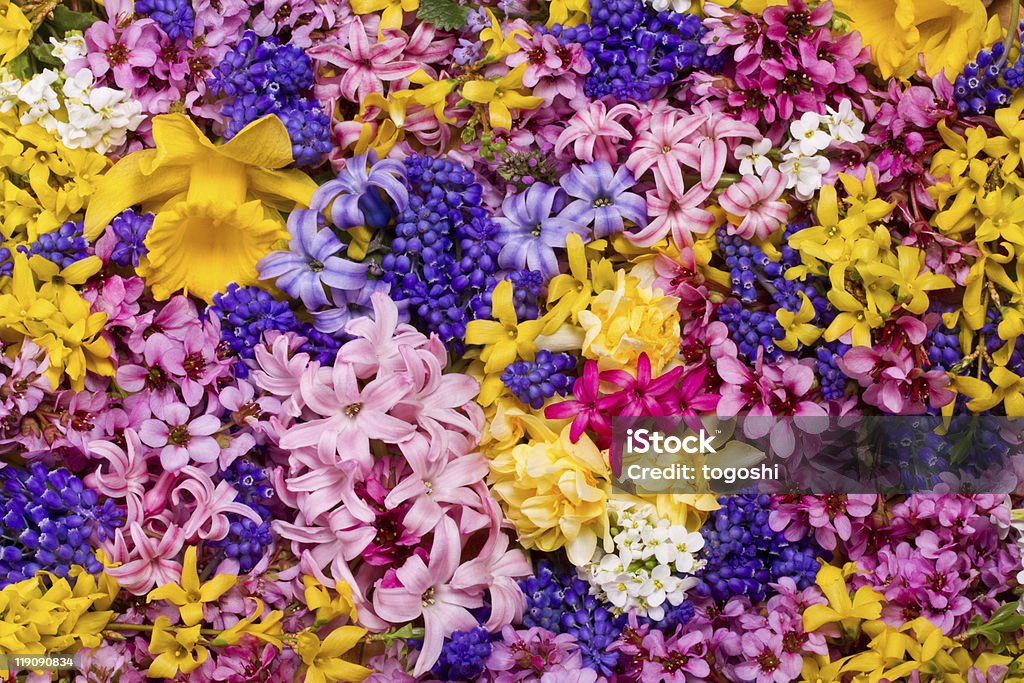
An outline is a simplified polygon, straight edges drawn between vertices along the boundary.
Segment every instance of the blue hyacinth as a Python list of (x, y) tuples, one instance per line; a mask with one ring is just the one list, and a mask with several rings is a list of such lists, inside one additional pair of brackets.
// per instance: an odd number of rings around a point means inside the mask
[(437, 333), (441, 340), (457, 352), (461, 352), (467, 322), (490, 310), (480, 304), (493, 286), (499, 248), (494, 238), (498, 228), (482, 206), (482, 188), (471, 171), (455, 162), (413, 154), (405, 162), (409, 204), (398, 215), (390, 251), (382, 260), (383, 280), (391, 285), (395, 301), (407, 301), (411, 318), (418, 328)]
[(608, 650), (609, 646), (618, 638), (626, 624), (626, 615), (616, 616), (602, 605), (600, 601), (590, 593), (590, 587), (588, 583), (567, 573), (557, 573), (548, 561), (542, 560), (536, 567), (535, 576), (520, 580), (519, 584), (527, 599), (527, 608), (522, 622), (527, 628), (540, 627), (556, 633), (567, 633), (574, 636), (581, 651), (584, 665), (606, 676), (611, 675), (619, 658), (618, 652)]
[(484, 672), (485, 662), (491, 652), (490, 635), (485, 628), (477, 627), (470, 630), (454, 632), (445, 642), (438, 660), (431, 669), (431, 674), (438, 679), (444, 681), (464, 681), (473, 680)]
[(237, 45), (213, 71), (208, 83), (211, 92), (229, 97), (222, 113), (229, 119), (225, 137), (232, 138), (251, 122), (268, 115), (276, 115), (288, 130), (295, 162), (299, 167), (314, 167), (321, 163), (331, 148), (329, 118), (320, 105), (310, 94), (313, 83), (312, 61), (301, 49), (283, 43), (276, 37), (261, 38), (251, 31), (247, 31)]
[(100, 572), (102, 567), (94, 554), (90, 539), (94, 534), (99, 541), (110, 537), (121, 521), (120, 511), (110, 499), (100, 505), (96, 492), (86, 488), (81, 480), (64, 468), (49, 471), (42, 463), (34, 463), (23, 469), (11, 465), (0, 471), (0, 587), (32, 577), (39, 571), (49, 571), (66, 578), (71, 567), (77, 565), (92, 573)]
[(194, 29), (195, 17), (190, 0), (136, 0), (134, 7), (136, 14), (151, 18), (162, 28), (169, 38), (173, 40), (179, 37), (192, 38)]
[(702, 530), (706, 543), (705, 550), (707, 563), (698, 576), (701, 582), (695, 589), (698, 594), (709, 595), (719, 602), (724, 602), (734, 595), (745, 595), (755, 602), (763, 600), (775, 592), (769, 585), (784, 577), (789, 577), (802, 589), (812, 584), (819, 568), (817, 557), (828, 558), (829, 554), (809, 538), (789, 543), (782, 533), (773, 531), (769, 525), (771, 499), (768, 495), (740, 494), (719, 497), (720, 508), (712, 513)]
[(546, 400), (557, 394), (565, 397), (571, 388), (574, 377), (572, 371), (576, 365), (576, 358), (570, 353), (555, 353), (545, 350), (537, 352), (534, 362), (522, 361), (510, 364), (501, 375), (501, 380), (519, 400), (535, 409), (540, 409)]
[(56, 264), (62, 269), (89, 256), (89, 245), (83, 234), (83, 223), (70, 221), (60, 226), (58, 230), (40, 235), (27, 249), (20, 245), (19, 250), (31, 256), (38, 255)]
[[(296, 331), (299, 327), (299, 322), (287, 304), (276, 300), (266, 291), (257, 287), (240, 287), (232, 282), (225, 291), (213, 294), (213, 303), (208, 309), (209, 313), (219, 318), (221, 322), (221, 340), (227, 343), (232, 352), (246, 359), (253, 358), (255, 345), (261, 344), (264, 332), (275, 330), (283, 332)], [(244, 364), (236, 364), (236, 370), (244, 368)]]
[(618, 99), (650, 100), (656, 96), (659, 90), (691, 72), (699, 70), (715, 73), (720, 71), (724, 63), (723, 55), (709, 56), (702, 39), (707, 30), (698, 16), (670, 11), (656, 12), (639, 0), (594, 0), (590, 7), (591, 23), (569, 28), (557, 25), (550, 30), (562, 43), (574, 42), (581, 44), (592, 67), (585, 81), (585, 94), (594, 100), (609, 95)]
[(256, 565), (273, 542), (270, 524), (272, 516), (268, 505), (273, 495), (273, 489), (267, 480), (265, 471), (246, 459), (238, 458), (221, 474), (222, 480), (230, 482), (237, 492), (235, 500), (252, 508), (263, 519), (262, 523), (231, 513), (227, 514), (230, 523), (228, 535), (221, 540), (207, 542), (207, 546), (223, 549), (225, 556), (238, 560), (240, 572), (248, 572)]
[(138, 267), (139, 259), (149, 253), (144, 241), (152, 226), (155, 216), (150, 213), (140, 214), (131, 209), (127, 209), (112, 220), (110, 226), (112, 231), (118, 240), (110, 256), (110, 260), (117, 265), (124, 267)]
[[(964, 116), (990, 115), (997, 109), (1008, 105), (1013, 95), (1013, 91), (1024, 86), (1024, 54), (1019, 55), (1015, 61), (1010, 62), (1004, 42), (1000, 41), (989, 48), (982, 49), (953, 81), (954, 97), (959, 113)], [(1024, 30), (1024, 21), (1019, 27)]]

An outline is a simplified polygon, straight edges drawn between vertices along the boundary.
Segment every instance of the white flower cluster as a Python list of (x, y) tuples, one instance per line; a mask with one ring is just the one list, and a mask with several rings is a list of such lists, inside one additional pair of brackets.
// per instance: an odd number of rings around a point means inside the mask
[(659, 12), (671, 10), (680, 14), (686, 14), (690, 9), (692, 4), (692, 0), (644, 0), (645, 4), (650, 5), (655, 11)]
[[(823, 116), (809, 111), (790, 124), (790, 139), (783, 147), (779, 170), (787, 178), (787, 189), (792, 189), (800, 200), (809, 201), (821, 187), (824, 174), (829, 171), (831, 161), (822, 153), (835, 145), (845, 143), (858, 143), (863, 141), (864, 122), (857, 117), (849, 100), (843, 100), (838, 109), (827, 108), (828, 114)], [(772, 147), (771, 140), (763, 139), (751, 145), (739, 145), (734, 152), (736, 158), (740, 163), (740, 173), (744, 175), (755, 174), (762, 177), (773, 165), (769, 157)]]
[[(96, 87), (90, 70), (81, 69), (72, 78), (48, 68), (24, 83), (6, 72), (0, 72), (0, 113), (16, 109), (20, 112), (19, 121), (25, 125), (37, 123), (69, 149), (89, 149), (103, 154), (126, 143), (127, 132), (136, 130), (145, 119), (141, 103), (130, 97), (125, 91), (107, 87)], [(85, 54), (85, 40), (78, 34), (69, 36), (63, 41), (50, 40), (54, 46), (52, 54), (66, 63)]]
[(649, 504), (615, 501), (610, 501), (609, 506), (615, 550), (609, 554), (598, 549), (590, 564), (580, 569), (580, 576), (590, 583), (596, 595), (623, 611), (635, 609), (638, 614), (656, 620), (664, 618), (667, 607), (681, 604), (687, 593), (698, 581), (692, 575), (705, 564), (694, 556), (705, 544), (701, 535), (657, 516), (655, 508)]

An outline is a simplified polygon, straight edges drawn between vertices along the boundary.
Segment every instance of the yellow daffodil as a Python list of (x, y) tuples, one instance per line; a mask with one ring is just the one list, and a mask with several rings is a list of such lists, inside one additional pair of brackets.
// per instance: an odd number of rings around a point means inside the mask
[(571, 563), (581, 566), (592, 559), (599, 540), (610, 542), (607, 503), (611, 485), (611, 474), (606, 455), (585, 434), (574, 444), (570, 438), (570, 428), (565, 426), (559, 435), (550, 434), (547, 439), (534, 439), (496, 456), (491, 462), (490, 482), (493, 494), (502, 504), (517, 530), (520, 542), (526, 548), (536, 548), (544, 552), (552, 552), (564, 546)]
[(195, 546), (189, 546), (186, 551), (179, 584), (165, 584), (152, 589), (147, 597), (147, 601), (164, 600), (178, 606), (183, 623), (187, 626), (198, 624), (203, 618), (203, 604), (215, 601), (236, 584), (238, 576), (226, 574), (218, 574), (205, 583), (201, 583), (197, 571), (197, 552)]
[(201, 625), (189, 627), (170, 627), (170, 619), (164, 615), (156, 618), (149, 646), (150, 654), (156, 655), (148, 670), (148, 676), (168, 679), (176, 677), (179, 672), (188, 674), (200, 667), (209, 656), (207, 649), (199, 644)]
[(315, 626), (321, 625), (343, 616), (355, 622), (357, 618), (356, 607), (352, 600), (352, 593), (350, 585), (343, 581), (338, 581), (335, 586), (336, 596), (332, 597), (331, 591), (313, 577), (307, 575), (303, 577), (304, 591), (304, 597), (307, 607), (316, 612)]
[(535, 109), (543, 103), (543, 98), (523, 94), (520, 90), (523, 86), (522, 81), (527, 65), (523, 63), (513, 69), (507, 74), (499, 79), (473, 80), (466, 82), (461, 89), (462, 97), (471, 102), (487, 105), (488, 119), (492, 127), (509, 130), (512, 124), (511, 109)]
[(585, 333), (582, 345), (584, 357), (597, 360), (601, 369), (620, 369), (624, 367), (634, 367), (641, 353), (647, 354), (654, 372), (659, 372), (678, 352), (680, 336), (679, 298), (663, 295), (660, 290), (640, 286), (638, 279), (619, 269), (616, 273), (615, 287), (601, 292), (591, 300), (589, 307), (578, 314), (579, 322)]
[(801, 292), (802, 301), (799, 310), (795, 313), (781, 307), (775, 315), (786, 336), (781, 340), (777, 340), (777, 346), (786, 351), (794, 351), (799, 344), (808, 345), (817, 340), (821, 335), (822, 331), (809, 322), (815, 317), (815, 311), (812, 303), (806, 295)]
[(137, 203), (157, 214), (145, 242), (149, 255), (139, 263), (138, 272), (146, 279), (157, 299), (164, 300), (179, 290), (212, 301), (212, 295), (233, 281), (243, 286), (257, 284), (256, 262), (272, 249), (275, 242), (288, 237), (279, 211), (307, 205), (316, 185), (308, 175), (296, 170), (279, 170), (293, 162), (287, 130), (278, 118), (270, 116), (251, 123), (223, 146), (211, 143), (185, 114), (172, 114), (155, 117), (153, 124), (154, 149), (141, 150), (124, 157), (105, 174), (89, 204), (84, 223), (86, 237), (94, 240), (117, 213)]
[(352, 11), (361, 15), (382, 11), (379, 24), (378, 37), (383, 39), (383, 33), (385, 29), (401, 29), (404, 22), (405, 12), (416, 12), (419, 7), (419, 0), (351, 0)]
[(33, 33), (33, 27), (22, 11), (19, 6), (8, 0), (0, 0), (0, 66), (4, 66), (27, 49)]
[(880, 616), (883, 597), (867, 585), (857, 589), (851, 600), (843, 570), (831, 565), (822, 565), (816, 577), (816, 583), (828, 601), (827, 605), (816, 604), (808, 606), (803, 615), (804, 630), (808, 632), (814, 631), (826, 624), (840, 623), (847, 632), (853, 631), (862, 620), (876, 619)]
[(496, 320), (475, 320), (468, 322), (466, 330), (466, 343), (485, 346), (479, 357), (485, 362), (484, 372), (491, 373), (502, 371), (518, 358), (533, 360), (537, 351), (536, 340), (545, 325), (545, 320), (529, 320), (519, 322), (514, 308), (512, 285), (509, 280), (501, 280), (492, 292), (492, 313)]
[(318, 636), (309, 631), (304, 631), (297, 636), (296, 650), (307, 667), (305, 683), (359, 682), (374, 672), (370, 669), (345, 660), (341, 657), (354, 647), (362, 638), (367, 633), (366, 629), (355, 626), (343, 626), (331, 632), (322, 642)]
[(998, 16), (989, 17), (984, 0), (836, 0), (836, 11), (850, 18), (849, 29), (858, 31), (871, 50), (871, 57), (885, 79), (895, 76), (907, 79), (919, 68), (919, 53), (923, 54), (924, 66), (928, 76), (934, 76), (944, 69), (947, 75), (960, 73), (965, 65), (983, 46), (991, 44), (1003, 35)]

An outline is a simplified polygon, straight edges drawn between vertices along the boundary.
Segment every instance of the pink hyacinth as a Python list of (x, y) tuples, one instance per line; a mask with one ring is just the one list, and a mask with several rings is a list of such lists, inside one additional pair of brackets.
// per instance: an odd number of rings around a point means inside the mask
[(597, 100), (575, 113), (562, 133), (558, 136), (554, 152), (560, 156), (571, 143), (575, 158), (587, 162), (602, 160), (612, 164), (618, 164), (618, 151), (621, 144), (631, 139), (632, 133), (620, 122), (623, 117), (637, 114), (636, 107), (622, 102), (608, 109), (602, 101)]
[(317, 87), (317, 96), (323, 99), (334, 100), (340, 98), (359, 104), (369, 93), (384, 94), (384, 81), (391, 82), (404, 78), (419, 69), (417, 62), (400, 58), (407, 45), (405, 34), (393, 35), (377, 42), (375, 34), (372, 45), (361, 17), (355, 17), (349, 20), (346, 43), (336, 42), (321, 43), (307, 50), (306, 54), (312, 59), (331, 65), (341, 75), (330, 79), (320, 76)]
[(786, 222), (789, 212), (789, 204), (779, 200), (786, 188), (787, 178), (776, 169), (769, 169), (761, 179), (755, 176), (744, 176), (739, 182), (732, 185), (719, 197), (719, 203), (727, 212), (743, 219), (738, 226), (730, 225), (727, 231), (748, 240), (754, 239), (761, 240), (766, 239)]
[(637, 179), (649, 170), (653, 172), (655, 180), (673, 197), (682, 198), (686, 189), (684, 182), (682, 167), (692, 161), (696, 147), (692, 140), (694, 134), (702, 124), (704, 117), (684, 115), (674, 109), (652, 115), (647, 128), (641, 131), (633, 145), (625, 164)]

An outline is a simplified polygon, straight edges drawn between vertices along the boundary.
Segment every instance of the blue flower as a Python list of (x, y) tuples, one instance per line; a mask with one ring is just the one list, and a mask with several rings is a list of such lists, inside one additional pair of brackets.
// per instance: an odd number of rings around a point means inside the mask
[(561, 196), (562, 189), (537, 182), (525, 192), (506, 198), (501, 209), (504, 217), (495, 219), (500, 228), (497, 239), (503, 245), (498, 257), (499, 265), (505, 268), (539, 270), (546, 282), (560, 271), (554, 248), (565, 248), (567, 236), (572, 232), (586, 237), (587, 227), (573, 220), (556, 215), (564, 200)]
[(599, 239), (625, 231), (624, 220), (628, 220), (639, 226), (647, 224), (646, 201), (639, 195), (626, 191), (636, 183), (629, 170), (623, 165), (615, 172), (608, 162), (601, 160), (582, 166), (573, 167), (561, 182), (561, 186), (569, 196), (577, 199), (565, 207), (559, 216), (581, 224), (593, 226), (595, 237)]
[[(311, 313), (315, 329), (325, 334), (336, 335), (343, 333), (348, 322), (356, 318), (367, 316), (372, 313), (372, 294), (378, 291), (388, 295), (390, 287), (386, 282), (379, 280), (369, 280), (364, 287), (358, 290), (345, 292), (338, 290), (332, 290), (332, 300), (334, 307)], [(397, 302), (401, 313), (403, 308), (402, 302)]]
[(257, 265), (261, 279), (266, 280), (276, 278), (276, 285), (291, 296), (300, 299), (308, 310), (315, 310), (329, 306), (330, 302), (323, 285), (344, 291), (363, 289), (366, 283), (367, 264), (353, 262), (336, 256), (346, 247), (330, 229), (321, 229), (319, 212), (308, 210), (295, 210), (288, 218), (288, 228), (292, 237), (289, 243), (290, 251), (275, 251), (263, 258)]
[(313, 195), (310, 208), (316, 211), (323, 211), (329, 207), (331, 220), (338, 228), (347, 228), (364, 225), (378, 230), (385, 228), (392, 215), (392, 209), (377, 190), (383, 191), (393, 202), (398, 211), (404, 210), (408, 202), (408, 191), (404, 182), (405, 172), (403, 164), (396, 160), (377, 160), (376, 155), (371, 152), (356, 157), (348, 161), (335, 180), (323, 184)]

